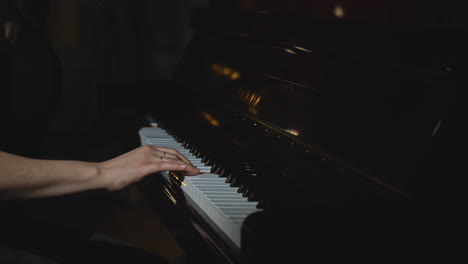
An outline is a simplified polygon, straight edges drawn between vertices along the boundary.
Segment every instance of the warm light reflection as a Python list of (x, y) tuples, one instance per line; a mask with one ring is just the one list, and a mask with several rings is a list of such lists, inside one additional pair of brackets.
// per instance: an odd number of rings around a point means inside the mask
[(313, 53), (311, 51), (305, 48), (298, 46), (294, 46), (295, 49), (306, 52), (311, 53)]
[(177, 204), (177, 200), (175, 198), (168, 189), (164, 186), (163, 187), (163, 191), (170, 200), (175, 204)]
[(236, 80), (240, 77), (240, 73), (238, 72), (234, 72), (230, 75), (230, 79), (232, 80)]
[(335, 5), (334, 11), (333, 11), (335, 16), (339, 18), (343, 18), (344, 16), (344, 8), (342, 4), (339, 3)]
[(211, 67), (212, 71), (233, 81), (239, 79), (241, 76), (240, 72), (237, 71), (229, 67), (224, 67), (219, 64), (212, 64)]
[(296, 54), (296, 52), (290, 49), (284, 48), (284, 52), (285, 51), (288, 53), (292, 54)]
[(257, 94), (254, 92), (250, 91), (246, 91), (244, 90), (241, 94), (241, 100), (247, 103), (249, 107), (248, 110), (249, 112), (253, 114), (257, 114), (258, 112), (257, 106), (260, 102), (262, 98), (262, 96)]
[(186, 186), (186, 184), (181, 180), (179, 178), (175, 173), (170, 174), (177, 180), (177, 182), (181, 183), (181, 185)]
[(223, 72), (223, 74), (227, 76), (230, 75), (232, 75), (230, 74), (234, 71), (232, 69), (228, 67), (224, 67)]
[(204, 118), (212, 125), (216, 127), (220, 126), (220, 125), (219, 121), (215, 119), (212, 115), (206, 112), (203, 112), (201, 113)]
[(295, 129), (286, 129), (285, 131), (295, 136), (299, 136), (299, 131)]
[(211, 67), (214, 72), (218, 72), (218, 73), (223, 71), (223, 67), (222, 69), (221, 65), (217, 64), (212, 64), (212, 65)]

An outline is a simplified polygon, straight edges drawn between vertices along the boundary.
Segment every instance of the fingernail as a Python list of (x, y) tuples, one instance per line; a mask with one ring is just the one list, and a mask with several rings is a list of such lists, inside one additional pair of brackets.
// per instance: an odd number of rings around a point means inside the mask
[(188, 166), (184, 164), (182, 164), (178, 166), (180, 166), (180, 168), (186, 168)]

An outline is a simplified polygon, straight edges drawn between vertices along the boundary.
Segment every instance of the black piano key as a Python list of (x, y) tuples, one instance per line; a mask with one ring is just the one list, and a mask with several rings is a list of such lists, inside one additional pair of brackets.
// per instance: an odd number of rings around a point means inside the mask
[(243, 195), (241, 196), (248, 197), (254, 193), (257, 195), (263, 196), (269, 194), (273, 192), (273, 188), (275, 188), (270, 184), (252, 184), (250, 185), (246, 185), (245, 189), (244, 187)]
[(217, 165), (212, 171), (214, 173), (219, 175), (219, 177), (221, 177), (225, 178), (229, 177), (230, 173), (229, 170), (228, 170), (222, 166), (218, 164)]
[(238, 193), (244, 193), (246, 191), (247, 187), (247, 185), (245, 184), (241, 184), (237, 190)]
[(254, 173), (255, 174), (241, 173), (233, 171), (230, 176), (226, 179), (226, 183), (232, 183), (233, 181), (237, 181), (237, 182), (241, 181), (241, 178), (251, 177), (255, 177), (258, 176)]
[(250, 184), (242, 184), (239, 188), (238, 192), (242, 193), (242, 196), (247, 197), (253, 192), (256, 190), (265, 190), (273, 188), (271, 183), (252, 183)]
[(225, 182), (228, 183), (232, 182), (234, 178), (233, 174), (229, 174), (226, 178)]
[(220, 175), (220, 177), (226, 178), (226, 179), (230, 177), (231, 177), (232, 174), (227, 170), (223, 169), (222, 170), (219, 175)]
[(220, 170), (221, 172), (221, 167), (218, 165), (220, 164), (214, 163), (211, 168), (210, 172), (216, 174), (220, 175), (219, 174)]
[(272, 195), (273, 195), (274, 191), (274, 189), (270, 187), (266, 187), (268, 188), (262, 188), (250, 189), (247, 191), (248, 195), (248, 201), (257, 201), (266, 199)]
[(239, 175), (235, 177), (231, 177), (230, 181), (226, 180), (226, 182), (230, 184), (233, 187), (238, 187), (243, 184), (249, 184), (262, 183), (266, 183), (270, 182), (270, 179), (266, 177), (262, 176), (259, 176), (255, 174), (251, 175)]
[(259, 200), (257, 203), (256, 208), (259, 209), (265, 209), (267, 206), (267, 202), (264, 200)]
[(250, 189), (261, 188), (270, 188), (272, 187), (272, 183), (268, 181), (265, 180), (267, 179), (251, 179), (253, 180), (243, 183), (241, 183), (238, 189), (238, 192), (242, 193), (246, 192)]
[(255, 176), (247, 175), (239, 175), (237, 176), (232, 176), (230, 181), (229, 182), (227, 178), (226, 182), (232, 187), (238, 187), (242, 184), (248, 182), (246, 178), (249, 177), (253, 177)]

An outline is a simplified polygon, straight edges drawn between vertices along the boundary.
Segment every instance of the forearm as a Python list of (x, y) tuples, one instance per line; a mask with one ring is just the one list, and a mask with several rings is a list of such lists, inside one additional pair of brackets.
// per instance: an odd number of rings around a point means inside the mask
[(99, 180), (99, 170), (97, 163), (74, 161), (44, 160), (31, 159), (9, 154), (4, 152), (0, 152), (0, 188), (7, 197), (26, 198), (61, 195), (66, 194), (73, 193), (85, 190), (101, 188), (102, 187)]
[(111, 191), (120, 190), (136, 182), (149, 175), (163, 171), (177, 171), (192, 175), (196, 175), (201, 172), (185, 157), (176, 150), (167, 148), (145, 145), (110, 160), (98, 163), (75, 161), (30, 159), (6, 153), (0, 151), (0, 191), (8, 198), (29, 198), (61, 195), (102, 188)]

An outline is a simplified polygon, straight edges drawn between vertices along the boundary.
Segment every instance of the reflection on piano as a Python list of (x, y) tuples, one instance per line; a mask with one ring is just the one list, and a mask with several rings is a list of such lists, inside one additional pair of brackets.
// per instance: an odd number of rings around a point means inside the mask
[(398, 1), (363, 1), (223, 1), (193, 17), (197, 30), (171, 82), (140, 84), (150, 107), (150, 126), (140, 129), (141, 143), (174, 147), (208, 173), (190, 177), (167, 173), (145, 179), (139, 186), (172, 231), (184, 249), (190, 263), (267, 263), (280, 260), (326, 261), (353, 260), (372, 263), (389, 263), (455, 257), (458, 249), (453, 237), (457, 232), (456, 217), (452, 209), (459, 206), (460, 167), (463, 163), (456, 154), (457, 145), (463, 134), (460, 129), (463, 75), (466, 71), (465, 26), (460, 18), (460, 1), (414, 1), (420, 4)]

